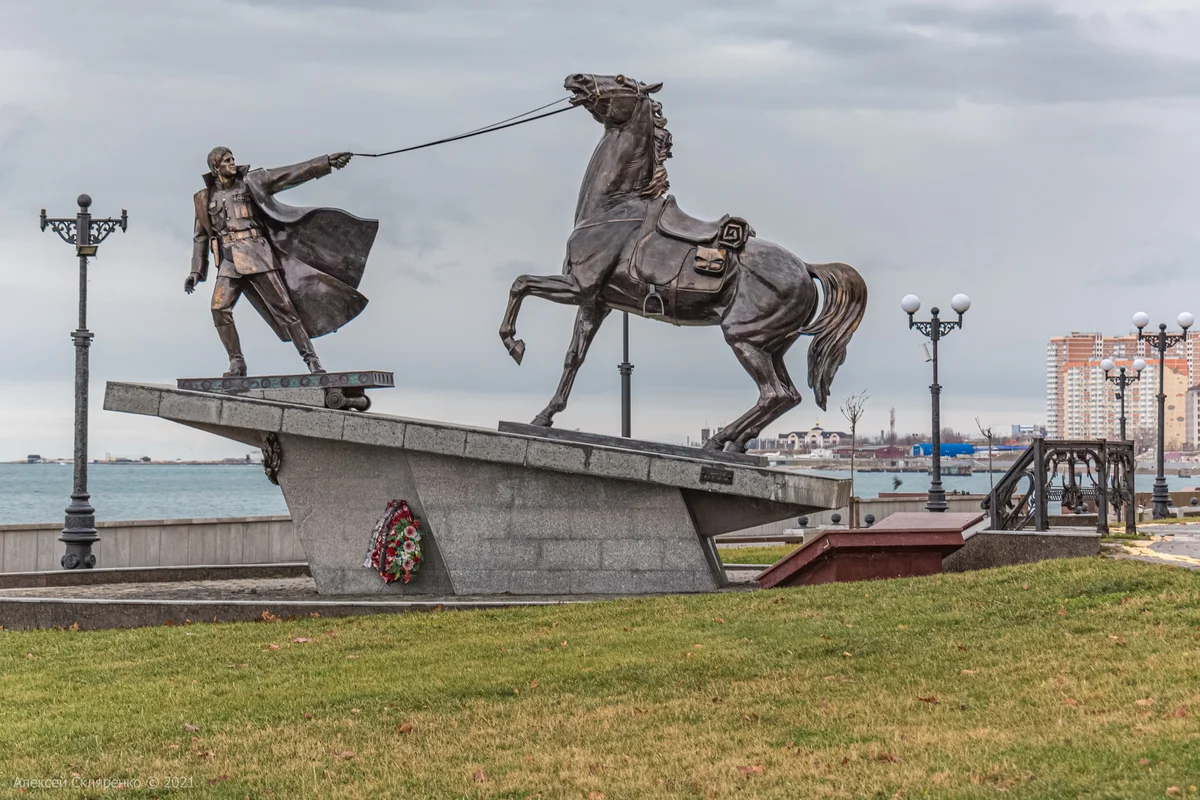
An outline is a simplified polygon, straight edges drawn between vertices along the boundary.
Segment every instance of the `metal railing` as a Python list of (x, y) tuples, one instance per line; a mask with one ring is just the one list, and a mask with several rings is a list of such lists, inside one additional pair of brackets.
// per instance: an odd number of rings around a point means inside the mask
[(1026, 530), (1046, 531), (1050, 529), (1049, 503), (1056, 502), (1078, 514), (1090, 505), (1095, 508), (1098, 532), (1108, 532), (1110, 510), (1116, 519), (1124, 518), (1127, 532), (1135, 532), (1137, 511), (1134, 500), (1134, 446), (1132, 442), (1101, 440), (1052, 440), (1035, 438), (1032, 444), (1002, 478), (982, 504), (989, 515), (992, 530)]

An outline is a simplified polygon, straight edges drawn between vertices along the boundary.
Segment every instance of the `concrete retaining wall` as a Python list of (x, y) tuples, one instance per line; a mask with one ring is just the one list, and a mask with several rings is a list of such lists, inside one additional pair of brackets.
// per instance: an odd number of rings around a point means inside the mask
[[(295, 534), (290, 516), (98, 522), (97, 527), (101, 540), (93, 549), (102, 568), (279, 563), (306, 561), (305, 552)], [(61, 522), (17, 525), (0, 525), (0, 573), (27, 572), (58, 569), (64, 546), (58, 539), (61, 531)], [(899, 497), (865, 500), (860, 503), (860, 518), (871, 512), (879, 520), (901, 511), (923, 511), (925, 498)], [(777, 534), (795, 526), (795, 518), (748, 528), (735, 533), (748, 535)], [(972, 511), (978, 508), (979, 496), (952, 496), (947, 497), (950, 511)], [(832, 512), (809, 514), (811, 528), (828, 526)], [(849, 511), (843, 507), (840, 511), (845, 525)]]
[[(861, 500), (858, 505), (860, 522), (869, 514), (873, 514), (878, 522), (893, 514), (901, 512), (921, 512), (925, 511), (926, 496), (922, 494), (918, 497), (909, 496), (886, 497)], [(984, 495), (947, 495), (948, 512), (979, 512)], [(736, 535), (758, 536), (779, 534), (788, 529), (797, 528), (796, 518), (790, 519), (744, 529), (736, 532)], [(810, 529), (825, 527), (832, 524), (832, 514), (841, 513), (841, 524), (846, 525), (849, 521), (849, 508), (842, 508), (835, 511), (828, 511), (808, 515)]]
[[(102, 540), (93, 546), (99, 567), (108, 568), (276, 563), (305, 561), (305, 555), (288, 516), (100, 522), (96, 526)], [(27, 572), (58, 569), (65, 546), (58, 540), (62, 523), (0, 525), (0, 573)]]
[(958, 572), (1029, 563), (1058, 558), (1078, 558), (1096, 556), (1100, 551), (1100, 534), (1093, 530), (1060, 530), (1044, 532), (1028, 531), (1001, 531), (985, 530), (964, 536), (966, 543), (962, 548), (943, 559), (943, 572)]

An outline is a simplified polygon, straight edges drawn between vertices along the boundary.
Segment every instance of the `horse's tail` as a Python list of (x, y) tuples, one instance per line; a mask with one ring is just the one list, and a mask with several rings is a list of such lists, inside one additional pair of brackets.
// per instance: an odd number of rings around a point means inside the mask
[(821, 283), (824, 295), (823, 307), (819, 315), (808, 325), (799, 331), (798, 335), (810, 335), (814, 337), (808, 352), (808, 384), (813, 391), (817, 405), (825, 411), (832, 380), (845, 359), (847, 347), (865, 312), (868, 294), (865, 281), (853, 267), (842, 263), (806, 264), (809, 274)]

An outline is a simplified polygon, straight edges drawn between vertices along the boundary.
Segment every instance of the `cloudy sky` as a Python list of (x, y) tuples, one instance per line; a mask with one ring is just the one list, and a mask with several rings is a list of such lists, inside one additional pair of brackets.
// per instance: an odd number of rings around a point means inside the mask
[[(929, 307), (964, 291), (975, 301), (965, 326), (943, 343), (944, 418), (959, 428), (1044, 421), (1045, 340), (1072, 330), (1125, 331), (1137, 309), (1167, 321), (1183, 310), (1197, 312), (1200, 191), (1200, 3), (1181, 0), (1053, 0), (1022, 2), (616, 0), (600, 4), (543, 0), (320, 2), (113, 0), (101, 4), (40, 0), (0, 8), (0, 333), (0, 461), (35, 453), (69, 457), (77, 274), (72, 249), (37, 226), (37, 213), (72, 216), (79, 192), (90, 192), (99, 217), (129, 209), (130, 228), (104, 243), (89, 280), (92, 347), (92, 454), (204, 457), (238, 454), (244, 447), (157, 420), (100, 411), (105, 380), (167, 382), (226, 368), (202, 291), (185, 297), (192, 227), (191, 202), (212, 145), (227, 144), (242, 163), (272, 167), (339, 150), (386, 150), (470, 129), (558, 98), (569, 72), (619, 73), (657, 82), (675, 143), (669, 178), (683, 208), (702, 218), (734, 213), (808, 261), (846, 261), (860, 269), (871, 289), (871, 306), (832, 390), (834, 402), (864, 390), (871, 396), (865, 429), (878, 432), (895, 406), (899, 430), (927, 431), (928, 369), (897, 302), (912, 291)], [(578, 111), (492, 135), (379, 161), (356, 159), (347, 169), (284, 195), (294, 205), (335, 205), (382, 222), (362, 288), (372, 301), (361, 317), (316, 345), (328, 368), (395, 369), (399, 388), (375, 394), (378, 411), (484, 425), (534, 416), (554, 390), (575, 311), (535, 300), (525, 303), (518, 330), (529, 346), (523, 367), (510, 362), (496, 334), (511, 279), (522, 272), (558, 274), (580, 179), (601, 128)], [(633, 319), (634, 434), (674, 442), (737, 417), (757, 395), (716, 328), (687, 329)], [(620, 322), (614, 315), (600, 333), (560, 426), (612, 433), (619, 431)], [(298, 357), (243, 303), (237, 315), (250, 368), (260, 374), (295, 371)], [(836, 411), (821, 413), (805, 388), (805, 402), (767, 430), (842, 426)], [(804, 374), (802, 346), (791, 352), (792, 374)]]

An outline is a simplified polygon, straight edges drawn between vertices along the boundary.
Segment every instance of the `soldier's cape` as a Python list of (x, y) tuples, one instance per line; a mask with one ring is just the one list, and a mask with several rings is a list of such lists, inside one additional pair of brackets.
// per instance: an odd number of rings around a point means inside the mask
[[(369, 301), (357, 289), (364, 273), (366, 261), (378, 230), (378, 221), (360, 218), (340, 209), (319, 207), (303, 208), (283, 204), (273, 195), (309, 180), (329, 174), (331, 170), (328, 158), (322, 157), (305, 163), (274, 169), (240, 167), (243, 179), (258, 210), (276, 257), (279, 270), (307, 333), (314, 338), (337, 330), (360, 313)], [(283, 342), (290, 338), (252, 289), (243, 293)], [(208, 195), (216, 180), (210, 172), (204, 175), (206, 186), (195, 198), (198, 218), (207, 223)]]

